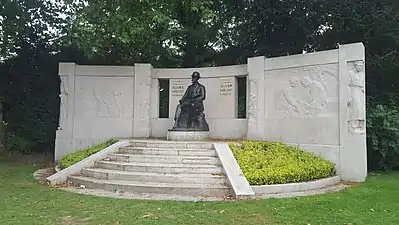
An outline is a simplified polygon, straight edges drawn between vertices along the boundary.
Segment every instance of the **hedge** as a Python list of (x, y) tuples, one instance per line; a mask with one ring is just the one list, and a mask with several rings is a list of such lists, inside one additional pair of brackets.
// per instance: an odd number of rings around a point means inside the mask
[(306, 152), (296, 147), (277, 142), (245, 141), (240, 144), (234, 143), (229, 143), (230, 147), (244, 174), (251, 185), (262, 185), (281, 184), (307, 181), (329, 177), (335, 175), (335, 166), (332, 162), (323, 159), (308, 152)]
[(74, 164), (104, 149), (119, 141), (116, 139), (110, 139), (108, 140), (100, 143), (77, 151), (63, 156), (60, 161), (59, 165), (61, 169), (63, 169), (73, 165)]

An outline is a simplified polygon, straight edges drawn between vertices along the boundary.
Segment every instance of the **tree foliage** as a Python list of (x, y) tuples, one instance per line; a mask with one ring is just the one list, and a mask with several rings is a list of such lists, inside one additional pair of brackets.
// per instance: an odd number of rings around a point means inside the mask
[(0, 57), (5, 58), (17, 55), (17, 52), (27, 47), (31, 48), (40, 45), (44, 45), (47, 47), (55, 43), (60, 35), (56, 32), (63, 23), (63, 19), (59, 16), (64, 7), (51, 1), (43, 0), (26, 1), (24, 0), (2, 0), (0, 6), (0, 19), (1, 23), (0, 30)]
[(397, 97), (399, 92), (399, 80), (397, 76), (399, 68), (399, 2), (396, 0), (386, 0), (370, 1), (353, 0), (351, 1), (346, 1), (341, 4), (337, 4), (330, 0), (329, 12), (331, 12), (328, 22), (329, 29), (324, 33), (318, 37), (317, 42), (318, 43), (317, 50), (330, 49), (334, 47), (335, 43), (344, 44), (356, 42), (363, 42), (366, 50), (367, 84), (367, 92), (370, 103), (375, 103), (392, 104), (391, 100), (398, 101)]

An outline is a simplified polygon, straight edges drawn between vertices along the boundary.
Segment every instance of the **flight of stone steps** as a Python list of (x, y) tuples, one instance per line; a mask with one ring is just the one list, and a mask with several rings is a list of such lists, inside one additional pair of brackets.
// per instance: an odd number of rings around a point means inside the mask
[(82, 186), (86, 188), (118, 192), (173, 195), (197, 197), (221, 197), (231, 195), (232, 191), (227, 182), (227, 178), (224, 172), (216, 151), (211, 143), (201, 142), (177, 142), (145, 140), (133, 140), (129, 146), (125, 147), (121, 147), (117, 153), (109, 154), (107, 158), (94, 162), (94, 168), (86, 168), (82, 169), (81, 174), (69, 176), (67, 180), (76, 186)]

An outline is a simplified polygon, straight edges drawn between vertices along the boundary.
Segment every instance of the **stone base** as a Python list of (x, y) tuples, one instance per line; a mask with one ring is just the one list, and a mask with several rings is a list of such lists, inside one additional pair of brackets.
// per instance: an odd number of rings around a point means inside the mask
[(203, 141), (209, 138), (210, 136), (210, 132), (208, 131), (181, 131), (169, 130), (167, 134), (167, 140), (172, 141)]

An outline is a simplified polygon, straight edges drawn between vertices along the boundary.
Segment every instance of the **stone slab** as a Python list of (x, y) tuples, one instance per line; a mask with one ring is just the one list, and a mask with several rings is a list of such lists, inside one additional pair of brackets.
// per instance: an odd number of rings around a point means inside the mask
[(203, 184), (173, 183), (165, 183), (143, 182), (124, 181), (118, 180), (104, 180), (87, 177), (75, 176), (71, 176), (67, 179), (72, 182), (78, 186), (82, 186), (82, 184), (85, 188), (96, 189), (100, 189), (110, 191), (116, 191), (138, 193), (145, 193), (168, 194), (178, 194), (184, 196), (197, 196), (195, 197), (204, 196), (222, 196), (230, 194), (230, 188), (224, 185), (216, 184)]
[(172, 131), (168, 131), (167, 136), (167, 140), (172, 141), (202, 141), (207, 140), (210, 136), (210, 132), (206, 131), (176, 131), (170, 130)]
[(254, 192), (251, 187), (238, 164), (234, 156), (229, 147), (227, 143), (214, 143), (214, 147), (216, 150), (230, 185), (233, 190), (234, 194), (236, 198), (246, 198), (254, 196)]
[(211, 184), (226, 185), (226, 177), (223, 175), (201, 174), (195, 174), (181, 173), (177, 174), (160, 172), (162, 173), (140, 172), (126, 172), (122, 171), (110, 170), (95, 168), (88, 168), (82, 170), (82, 175), (88, 177), (99, 179), (110, 180), (118, 180), (140, 182), (148, 182), (171, 183), (177, 183), (200, 184), (205, 184), (203, 183)]

